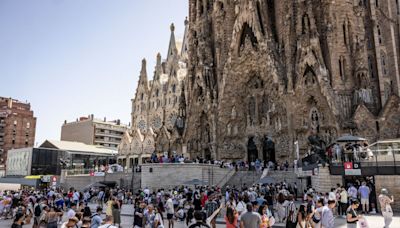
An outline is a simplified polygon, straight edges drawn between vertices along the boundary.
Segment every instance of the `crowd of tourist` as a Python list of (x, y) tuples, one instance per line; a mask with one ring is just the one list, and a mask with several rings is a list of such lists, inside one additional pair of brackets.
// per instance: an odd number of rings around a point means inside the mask
[[(368, 180), (358, 183), (350, 184), (346, 187), (338, 185), (329, 192), (321, 193), (310, 187), (304, 193), (304, 197), (298, 196), (296, 183), (257, 184), (250, 186), (227, 186), (225, 190), (215, 186), (197, 186), (193, 187), (181, 186), (168, 189), (159, 189), (152, 191), (148, 188), (132, 192), (117, 188), (94, 188), (81, 192), (72, 188), (67, 191), (60, 189), (50, 189), (39, 191), (4, 192), (1, 194), (0, 211), (2, 219), (13, 219), (12, 228), (20, 228), (27, 224), (33, 224), (33, 228), (79, 228), (83, 227), (100, 228), (112, 228), (121, 227), (121, 208), (128, 203), (134, 206), (133, 216), (133, 228), (161, 228), (165, 227), (172, 228), (178, 223), (190, 228), (203, 227), (216, 227), (217, 216), (223, 216), (227, 228), (268, 228), (277, 223), (284, 224), (288, 227), (305, 228), (316, 228), (320, 227), (329, 228), (335, 227), (335, 218), (341, 216), (346, 219), (348, 227), (357, 227), (357, 223), (366, 226), (367, 222), (363, 215), (380, 211), (384, 218), (385, 227), (389, 227), (393, 216), (391, 205), (394, 201), (386, 189), (382, 189), (380, 195), (375, 199), (371, 198), (375, 191)], [(90, 209), (89, 203), (97, 203), (97, 210)], [(379, 202), (378, 209), (371, 200)]]

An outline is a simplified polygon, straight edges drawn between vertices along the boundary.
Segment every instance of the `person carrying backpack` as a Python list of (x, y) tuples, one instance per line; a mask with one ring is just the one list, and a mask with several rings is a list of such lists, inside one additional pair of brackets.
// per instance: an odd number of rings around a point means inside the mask
[(103, 209), (101, 207), (97, 207), (96, 212), (96, 213), (91, 216), (91, 224), (90, 228), (97, 228), (101, 225), (103, 221), (100, 215), (101, 215)]
[(42, 206), (39, 200), (39, 202), (36, 203), (34, 207), (34, 221), (33, 228), (35, 228), (39, 227), (40, 218), (42, 214)]

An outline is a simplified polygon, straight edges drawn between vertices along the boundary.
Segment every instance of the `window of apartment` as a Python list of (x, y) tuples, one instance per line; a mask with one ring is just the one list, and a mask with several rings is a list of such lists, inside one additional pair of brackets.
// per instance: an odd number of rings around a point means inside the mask
[(30, 127), (30, 122), (27, 122), (26, 124), (26, 128), (29, 129)]
[(17, 120), (14, 120), (14, 123), (13, 123), (15, 127), (17, 124)]
[(28, 146), (29, 142), (27, 138), (25, 141), (25, 146)]
[(15, 144), (15, 139), (12, 139), (12, 144)]

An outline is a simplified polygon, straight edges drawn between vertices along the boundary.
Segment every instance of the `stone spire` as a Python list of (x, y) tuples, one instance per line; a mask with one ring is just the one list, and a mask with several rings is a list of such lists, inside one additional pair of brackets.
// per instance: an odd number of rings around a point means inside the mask
[(160, 53), (157, 53), (156, 64), (154, 74), (154, 78), (153, 80), (155, 81), (160, 79), (160, 75), (162, 74), (161, 55)]
[(188, 17), (186, 17), (184, 22), (185, 28), (183, 39), (183, 41), (181, 49), (181, 55), (186, 61), (188, 58), (188, 47), (189, 49), (188, 44), (189, 40), (188, 39), (189, 31), (188, 33), (189, 26), (189, 22), (187, 18)]
[(142, 64), (140, 74), (139, 82), (139, 86), (144, 85), (148, 85), (147, 73), (146, 66), (146, 60), (144, 57), (142, 60)]
[(175, 27), (173, 23), (172, 23), (170, 27), (171, 33), (169, 44), (168, 52), (167, 61), (171, 58), (175, 58), (173, 57), (177, 56), (178, 52), (176, 45), (175, 37), (174, 33)]

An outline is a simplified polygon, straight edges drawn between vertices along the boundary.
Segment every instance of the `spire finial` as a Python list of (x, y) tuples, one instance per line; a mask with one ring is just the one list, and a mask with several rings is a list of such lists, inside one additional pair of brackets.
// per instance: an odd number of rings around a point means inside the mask
[(189, 24), (188, 17), (185, 17), (184, 25), (187, 26)]
[(161, 55), (159, 51), (157, 54), (157, 65), (161, 65)]
[(171, 23), (170, 29), (172, 33), (173, 31), (174, 33), (175, 28), (174, 23)]
[(144, 57), (142, 60), (142, 69), (145, 69), (146, 67), (146, 60)]

